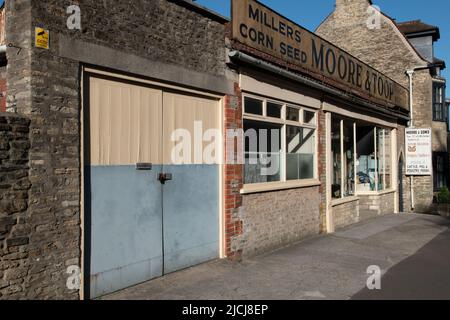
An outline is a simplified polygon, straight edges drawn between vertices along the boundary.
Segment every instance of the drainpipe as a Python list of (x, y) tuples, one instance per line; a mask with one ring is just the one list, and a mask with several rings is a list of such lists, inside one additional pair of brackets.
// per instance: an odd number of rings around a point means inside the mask
[[(416, 71), (429, 69), (440, 66), (437, 64), (431, 64), (431, 63), (426, 66), (419, 66), (407, 71), (406, 72), (409, 78), (410, 101), (410, 119), (409, 128), (413, 128), (414, 126), (414, 117), (413, 110), (414, 112), (413, 95), (413, 78), (415, 71)], [(413, 211), (415, 208), (414, 185), (414, 176), (410, 176), (411, 199), (411, 205)]]
[[(412, 69), (414, 70), (409, 70), (406, 72), (408, 76), (409, 80), (409, 91), (410, 97), (409, 95), (410, 101), (410, 117), (409, 128), (413, 128), (414, 126), (414, 117), (413, 110), (414, 112), (413, 106), (414, 108), (413, 99), (413, 76), (416, 69)], [(415, 209), (414, 188), (414, 176), (410, 175), (410, 183), (411, 203), (411, 209), (413, 210)]]

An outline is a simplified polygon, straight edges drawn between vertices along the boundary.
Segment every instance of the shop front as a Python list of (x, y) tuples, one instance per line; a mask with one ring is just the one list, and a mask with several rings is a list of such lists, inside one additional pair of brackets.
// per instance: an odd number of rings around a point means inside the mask
[(370, 116), (368, 112), (364, 114), (351, 112), (343, 106), (336, 103), (332, 104), (324, 102), (323, 109), (328, 111), (326, 115), (327, 137), (328, 148), (326, 160), (329, 180), (327, 182), (327, 208), (330, 220), (330, 231), (373, 217), (380, 215), (399, 212), (397, 149), (397, 138), (398, 125), (396, 121), (387, 116)]
[[(236, 74), (235, 95), (228, 101), (238, 101), (238, 105), (226, 103), (226, 128), (234, 130), (242, 130), (241, 142), (234, 147), (233, 160), (243, 159), (232, 166), (227, 160), (225, 177), (226, 201), (226, 250), (228, 257), (236, 254), (251, 255), (261, 253), (324, 232), (329, 232), (371, 217), (398, 212), (402, 197), (399, 193), (398, 163), (403, 143), (399, 135), (408, 120), (408, 90), (359, 60), (256, 1), (233, 1), (231, 35), (229, 50), (229, 67)], [(234, 143), (228, 139), (227, 144)]]

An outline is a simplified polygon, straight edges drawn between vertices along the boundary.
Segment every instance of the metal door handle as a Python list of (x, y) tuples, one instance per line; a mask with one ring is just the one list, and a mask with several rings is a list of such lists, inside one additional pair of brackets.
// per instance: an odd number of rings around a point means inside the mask
[(167, 181), (173, 180), (171, 179), (173, 178), (171, 173), (160, 173), (159, 176), (158, 180), (163, 184), (165, 184), (166, 180)]

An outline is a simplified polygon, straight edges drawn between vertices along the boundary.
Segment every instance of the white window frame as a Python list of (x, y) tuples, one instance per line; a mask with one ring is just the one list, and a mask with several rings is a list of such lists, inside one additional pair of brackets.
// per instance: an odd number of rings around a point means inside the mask
[[(392, 169), (393, 169), (391, 163), (386, 160), (386, 130), (391, 131), (387, 138), (391, 140), (389, 143), (391, 159), (394, 153), (392, 141), (393, 128), (379, 127), (375, 124), (373, 124), (374, 135), (375, 161), (375, 191), (357, 191), (357, 174), (358, 170), (357, 159), (357, 122), (353, 119), (344, 119), (343, 117), (337, 114), (332, 114), (332, 118), (337, 116), (339, 121), (340, 129), (340, 138), (341, 160), (341, 185), (340, 198), (332, 198), (332, 201), (339, 201), (343, 199), (351, 198), (356, 196), (371, 194), (381, 194), (387, 192), (395, 191)], [(354, 175), (355, 189), (353, 195), (345, 196), (344, 187), (345, 179), (343, 163), (344, 163), (344, 123), (346, 120), (353, 123), (353, 137), (354, 141), (353, 146), (354, 168)], [(383, 141), (381, 145), (383, 146), (382, 159), (384, 167), (383, 178), (383, 189), (379, 191), (379, 170), (380, 170), (377, 159), (379, 159), (379, 153), (377, 139), (378, 129), (383, 130), (382, 137)], [(389, 164), (390, 170), (390, 187), (386, 188), (386, 164)]]
[[(247, 93), (242, 94), (242, 120), (250, 120), (281, 125), (281, 139), (280, 172), (280, 181), (259, 183), (244, 184), (244, 189), (240, 192), (244, 193), (258, 191), (282, 189), (287, 188), (320, 185), (318, 178), (318, 143), (319, 139), (318, 134), (318, 110), (297, 104), (289, 103), (274, 99)], [(314, 175), (312, 179), (287, 180), (286, 163), (286, 141), (287, 126), (293, 126), (301, 128), (310, 129), (314, 130), (314, 138), (315, 148), (313, 168)], [(245, 101), (246, 97), (263, 101), (262, 105), (263, 109), (262, 116), (245, 112)], [(280, 118), (267, 117), (267, 102), (282, 105)], [(288, 107), (299, 109), (299, 121), (294, 121), (286, 120), (287, 112)], [(313, 124), (307, 124), (303, 123), (303, 111), (314, 113), (314, 120)], [(245, 142), (243, 146), (245, 153)]]

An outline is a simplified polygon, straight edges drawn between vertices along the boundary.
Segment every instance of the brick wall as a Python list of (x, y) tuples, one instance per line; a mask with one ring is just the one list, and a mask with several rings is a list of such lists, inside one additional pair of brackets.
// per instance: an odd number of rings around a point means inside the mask
[(10, 114), (0, 113), (0, 299), (11, 299), (23, 297), (32, 286), (35, 274), (32, 264), (33, 247), (30, 240), (31, 221), (27, 213), (28, 201), (28, 192), (30, 188), (28, 154), (30, 145), (29, 140), (29, 126), (30, 122), (27, 118)]
[[(415, 67), (428, 64), (413, 48), (406, 38), (400, 32), (393, 21), (383, 14), (380, 18), (380, 28), (369, 29), (367, 25), (370, 15), (367, 11), (369, 4), (369, 0), (355, 0), (349, 1), (337, 0), (335, 10), (318, 28), (316, 33), (347, 51), (408, 88), (409, 82), (405, 71)], [(424, 70), (415, 72), (413, 81), (414, 91), (414, 126), (421, 127), (432, 127), (432, 78), (428, 70)], [(414, 184), (416, 204), (416, 212), (427, 212), (432, 202), (433, 195), (432, 188), (432, 177), (417, 177)], [(409, 189), (409, 179), (404, 178), (404, 187), (405, 209), (411, 210), (411, 201)], [(400, 131), (404, 130), (404, 126), (400, 126), (399, 133), (403, 136), (398, 141), (400, 149), (404, 144), (404, 135)], [(434, 138), (433, 144), (438, 146), (438, 142)]]
[[(243, 165), (238, 163), (238, 144), (236, 139), (231, 140), (227, 138), (226, 134), (227, 130), (243, 130), (242, 113), (242, 98), (240, 90), (237, 83), (235, 83), (235, 96), (227, 96), (225, 100), (225, 138), (225, 150), (234, 150), (231, 154), (225, 152), (224, 181), (225, 205), (224, 204), (225, 224), (225, 241), (226, 247), (225, 251), (228, 258), (236, 260), (241, 259), (242, 253), (242, 241), (243, 225), (241, 213), (242, 199), (240, 192), (243, 186)], [(232, 144), (231, 148), (228, 144)]]

